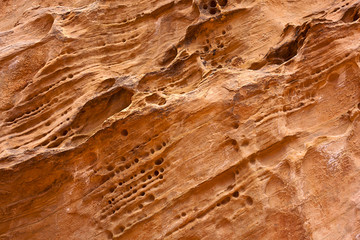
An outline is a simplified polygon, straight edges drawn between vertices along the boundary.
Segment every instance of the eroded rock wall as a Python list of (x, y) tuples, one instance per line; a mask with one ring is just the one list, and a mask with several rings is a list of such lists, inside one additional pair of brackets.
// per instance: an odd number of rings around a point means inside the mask
[(360, 28), (359, 17), (360, 1), (306, 0), (291, 1), (259, 0), (154, 0), (150, 1), (110, 0), (51, 1), (47, 0), (4, 0), (0, 5), (0, 239), (219, 239), (360, 240), (360, 123), (359, 118), (360, 86)]

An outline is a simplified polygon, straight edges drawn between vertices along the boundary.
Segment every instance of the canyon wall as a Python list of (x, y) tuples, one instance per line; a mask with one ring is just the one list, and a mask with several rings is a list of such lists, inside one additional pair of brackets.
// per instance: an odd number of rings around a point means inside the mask
[(0, 240), (45, 239), (172, 239), (193, 240), (230, 239), (253, 240), (360, 240), (360, 21), (360, 1), (345, 0), (140, 0), (1, 0), (0, 7)]

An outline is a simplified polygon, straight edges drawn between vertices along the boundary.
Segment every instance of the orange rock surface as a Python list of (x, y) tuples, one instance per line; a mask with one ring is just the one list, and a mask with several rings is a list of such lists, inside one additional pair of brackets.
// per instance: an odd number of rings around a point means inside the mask
[(346, 0), (140, 0), (1, 0), (0, 8), (0, 240), (17, 239), (170, 239), (209, 240), (213, 239), (270, 240), (360, 240), (360, 19), (360, 1)]

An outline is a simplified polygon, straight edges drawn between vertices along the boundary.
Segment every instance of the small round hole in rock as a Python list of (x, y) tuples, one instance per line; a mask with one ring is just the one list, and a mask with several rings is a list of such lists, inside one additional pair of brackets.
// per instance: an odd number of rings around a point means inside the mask
[(149, 197), (150, 202), (151, 201), (154, 201), (155, 199), (154, 195), (151, 194)]
[(154, 173), (155, 176), (158, 176), (159, 174), (160, 173), (156, 170)]
[(218, 0), (219, 5), (223, 7), (226, 6), (228, 1), (226, 0)]
[(236, 198), (239, 197), (239, 193), (240, 192), (236, 191), (231, 195)]
[(245, 139), (245, 141), (244, 139), (241, 145), (244, 146), (248, 146), (249, 144), (249, 140)]
[(221, 201), (221, 205), (222, 203), (223, 205), (229, 202), (230, 201), (230, 197), (227, 197)]
[(153, 149), (150, 150), (151, 154), (154, 154), (155, 150)]
[(140, 195), (140, 196), (144, 196), (145, 194), (145, 192), (141, 192)]
[(185, 211), (184, 213), (183, 211), (181, 214), (182, 217), (185, 217), (186, 215)]
[(148, 179), (151, 179), (153, 177), (150, 175), (148, 175)]
[(159, 175), (159, 179), (163, 179), (163, 175)]
[(134, 162), (137, 163), (139, 162), (139, 159), (137, 158), (135, 158)]
[(139, 172), (144, 173), (145, 173), (145, 170), (143, 169)]
[(68, 76), (69, 78), (73, 78), (74, 75), (73, 74), (69, 74)]
[(205, 46), (204, 49), (205, 52), (209, 51), (209, 47), (207, 46)]
[(207, 3), (206, 5), (205, 3), (203, 6), (203, 10), (204, 8), (206, 10), (208, 7)]
[(209, 11), (210, 14), (215, 15), (217, 13), (217, 9), (215, 8), (211, 8)]
[(121, 131), (121, 134), (124, 136), (128, 136), (128, 131), (125, 129)]
[(160, 168), (160, 172), (164, 172), (164, 169), (162, 168)]
[(126, 229), (125, 228), (124, 226), (119, 226), (117, 230), (119, 230), (117, 232), (121, 233), (122, 232)]
[(163, 158), (159, 158), (161, 159), (157, 159), (155, 162), (156, 165), (161, 165), (163, 162), (164, 161)]
[(216, 5), (216, 1), (212, 0), (210, 3), (210, 7), (214, 8), (215, 6), (216, 8), (217, 3)]
[(246, 199), (246, 203), (249, 205), (252, 205), (253, 203), (253, 199), (252, 198), (248, 196)]

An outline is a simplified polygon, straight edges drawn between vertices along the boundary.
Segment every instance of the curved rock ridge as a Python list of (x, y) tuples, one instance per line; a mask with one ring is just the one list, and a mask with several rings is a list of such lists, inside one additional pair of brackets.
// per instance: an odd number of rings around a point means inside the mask
[(360, 240), (360, 19), (360, 1), (350, 0), (296, 0), (152, 0), (148, 1), (112, 0), (15, 0), (3, 0), (0, 6), (0, 239), (159, 239), (206, 240), (215, 239)]

